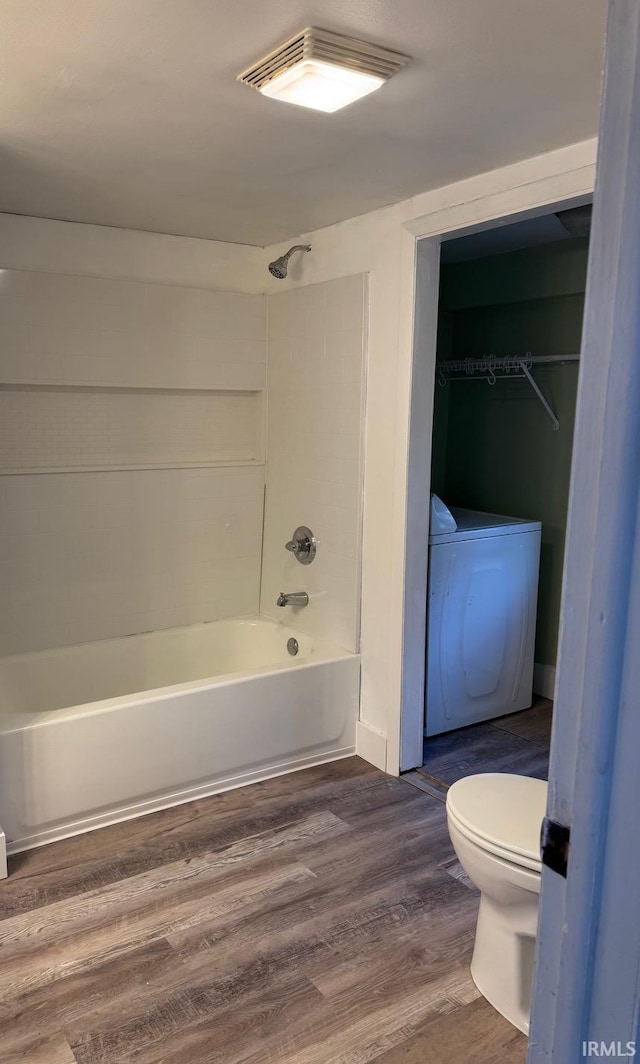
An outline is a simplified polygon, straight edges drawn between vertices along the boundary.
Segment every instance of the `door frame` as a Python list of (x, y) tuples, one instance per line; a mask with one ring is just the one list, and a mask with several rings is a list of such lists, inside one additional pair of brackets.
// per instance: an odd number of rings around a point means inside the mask
[(425, 656), (427, 617), (427, 550), (430, 503), (430, 473), (435, 385), (440, 259), (442, 241), (484, 231), (588, 203), (593, 199), (593, 183), (588, 181), (586, 189), (582, 173), (579, 188), (571, 195), (558, 196), (551, 178), (519, 189), (519, 204), (507, 213), (492, 214), (491, 210), (499, 207), (495, 195), (473, 205), (482, 220), (469, 222), (469, 203), (413, 222), (408, 228), (412, 234), (415, 280), (413, 308), (414, 321), (407, 479), (402, 668), (400, 718), (399, 768), (402, 773), (422, 764), (426, 667)]

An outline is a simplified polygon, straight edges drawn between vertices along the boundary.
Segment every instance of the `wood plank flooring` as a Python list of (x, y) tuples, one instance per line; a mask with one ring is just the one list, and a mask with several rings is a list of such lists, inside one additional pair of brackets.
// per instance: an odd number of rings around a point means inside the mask
[(527, 1042), (479, 996), (468, 971), (475, 926), (478, 896), (460, 873), (449, 841), (443, 804), (432, 796), (380, 772), (355, 757), (185, 805), (12, 857), (9, 879), (0, 884), (0, 1064), (288, 1064), (390, 1064), (486, 1062), (524, 1064)]
[(548, 778), (549, 752), (553, 703), (547, 699), (537, 698), (531, 708), (511, 715), (425, 739), (423, 765), (405, 778), (416, 786), (442, 801), (446, 800), (446, 791), (453, 782), (470, 774), (480, 772), (512, 772), (544, 779)]

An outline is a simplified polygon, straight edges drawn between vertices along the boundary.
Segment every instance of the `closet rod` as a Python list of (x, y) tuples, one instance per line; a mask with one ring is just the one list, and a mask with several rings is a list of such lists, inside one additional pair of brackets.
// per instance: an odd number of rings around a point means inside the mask
[(500, 370), (508, 372), (512, 370), (519, 370), (524, 361), (528, 367), (545, 364), (549, 365), (576, 362), (580, 359), (580, 354), (544, 355), (534, 356), (528, 353), (522, 356), (499, 356), (489, 355), (478, 358), (471, 358), (456, 360), (445, 360), (438, 363), (438, 372), (447, 375), (460, 372), (470, 376)]
[(500, 377), (508, 377), (525, 378), (531, 386), (552, 422), (554, 431), (559, 429), (559, 420), (539, 385), (532, 376), (531, 370), (535, 365), (568, 363), (578, 361), (580, 356), (575, 354), (533, 356), (529, 353), (523, 356), (502, 357), (490, 355), (482, 358), (459, 360), (446, 360), (439, 363), (437, 368), (439, 385), (445, 386), (448, 379), (484, 379), (493, 386)]

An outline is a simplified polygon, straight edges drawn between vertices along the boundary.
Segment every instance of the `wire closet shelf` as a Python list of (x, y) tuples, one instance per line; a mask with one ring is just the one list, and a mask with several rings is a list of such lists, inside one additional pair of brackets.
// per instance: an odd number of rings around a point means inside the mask
[(440, 385), (445, 386), (448, 381), (469, 379), (484, 380), (490, 385), (494, 385), (499, 379), (514, 378), (523, 378), (528, 381), (552, 422), (554, 431), (559, 429), (559, 421), (552, 407), (530, 371), (536, 366), (565, 364), (579, 361), (579, 354), (548, 355), (534, 356), (529, 352), (522, 356), (511, 356), (505, 357), (490, 355), (479, 358), (470, 358), (459, 360), (445, 360), (437, 364), (437, 378)]

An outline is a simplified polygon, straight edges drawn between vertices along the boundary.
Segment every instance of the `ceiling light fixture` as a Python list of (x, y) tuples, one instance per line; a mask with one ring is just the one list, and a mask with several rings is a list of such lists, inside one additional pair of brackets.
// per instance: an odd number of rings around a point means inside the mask
[(379, 88), (409, 61), (409, 57), (383, 47), (321, 29), (311, 27), (303, 30), (239, 75), (237, 79), (269, 97), (324, 112), (332, 113)]

